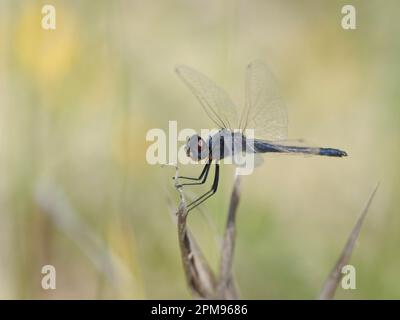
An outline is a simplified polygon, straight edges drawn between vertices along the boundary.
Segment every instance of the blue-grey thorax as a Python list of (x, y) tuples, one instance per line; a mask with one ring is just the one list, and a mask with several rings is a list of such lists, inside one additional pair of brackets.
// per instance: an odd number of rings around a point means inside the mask
[(207, 143), (209, 150), (210, 158), (214, 160), (221, 160), (228, 157), (232, 157), (240, 153), (245, 152), (249, 152), (250, 149), (248, 145), (247, 146), (248, 142), (244, 136), (239, 132), (234, 132), (230, 130), (226, 129), (222, 129), (212, 136), (209, 137)]

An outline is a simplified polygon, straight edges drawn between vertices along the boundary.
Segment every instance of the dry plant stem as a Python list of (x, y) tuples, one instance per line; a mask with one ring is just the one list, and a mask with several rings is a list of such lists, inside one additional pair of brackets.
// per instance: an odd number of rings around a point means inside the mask
[(187, 223), (187, 211), (185, 206), (181, 204), (177, 213), (178, 219), (178, 233), (181, 255), (183, 265), (188, 285), (194, 295), (199, 298), (210, 299), (214, 297), (215, 283), (215, 277), (206, 263), (193, 239), (193, 238), (187, 228), (186, 221)]
[[(239, 199), (240, 176), (236, 175), (230, 203), (226, 228), (221, 250), (221, 259), (220, 276), (217, 282), (215, 276), (191, 233), (188, 229), (187, 224), (187, 210), (182, 189), (177, 187), (180, 197), (180, 203), (179, 208), (176, 214), (177, 218), (178, 236), (182, 261), (187, 283), (193, 295), (198, 298), (209, 299), (238, 299), (232, 276), (232, 269), (235, 238), (235, 220)], [(177, 182), (178, 172), (178, 168), (176, 167), (175, 181)]]
[(357, 221), (351, 233), (345, 246), (342, 251), (341, 255), (338, 260), (327, 279), (320, 293), (319, 298), (321, 300), (328, 300), (333, 299), (337, 288), (342, 276), (341, 272), (343, 267), (348, 263), (356, 241), (361, 229), (362, 225), (379, 185), (379, 182), (371, 194), (365, 207), (363, 211)]
[[(214, 295), (216, 284), (215, 276), (211, 270), (193, 237), (187, 227), (187, 210), (183, 193), (182, 188), (177, 188), (180, 196), (180, 203), (179, 208), (176, 214), (177, 216), (178, 237), (183, 267), (188, 285), (193, 295), (198, 298), (210, 299), (214, 297)], [(178, 181), (179, 172), (177, 166), (176, 168), (175, 181)]]
[(222, 245), (221, 253), (220, 276), (218, 284), (218, 297), (226, 299), (237, 299), (238, 297), (232, 275), (232, 269), (234, 253), (236, 229), (235, 227), (236, 223), (236, 214), (239, 203), (240, 195), (240, 188), (241, 176), (237, 174), (235, 176), (234, 184), (231, 196), (226, 227), (225, 233)]

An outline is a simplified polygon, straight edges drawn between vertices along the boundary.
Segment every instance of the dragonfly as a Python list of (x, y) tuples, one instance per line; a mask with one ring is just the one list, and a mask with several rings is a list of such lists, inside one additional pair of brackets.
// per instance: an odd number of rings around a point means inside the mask
[[(340, 149), (330, 148), (305, 146), (298, 140), (287, 140), (288, 124), (286, 106), (279, 90), (276, 78), (268, 66), (261, 61), (256, 60), (247, 65), (245, 73), (245, 102), (239, 116), (238, 109), (226, 92), (206, 76), (190, 67), (183, 65), (176, 67), (175, 71), (179, 77), (195, 96), (203, 109), (210, 119), (217, 127), (218, 131), (204, 139), (199, 135), (195, 134), (187, 138), (184, 148), (188, 157), (195, 161), (205, 161), (205, 165), (198, 177), (178, 176), (177, 178), (192, 182), (177, 184), (177, 187), (201, 185), (206, 183), (212, 163), (215, 167), (213, 182), (210, 189), (187, 205), (188, 212), (192, 210), (208, 199), (217, 192), (219, 182), (220, 166), (220, 161), (225, 158), (234, 156), (238, 154), (248, 154), (257, 155), (267, 153), (302, 154), (335, 157), (344, 157), (348, 154)], [(254, 137), (246, 138), (247, 129), (252, 129)]]

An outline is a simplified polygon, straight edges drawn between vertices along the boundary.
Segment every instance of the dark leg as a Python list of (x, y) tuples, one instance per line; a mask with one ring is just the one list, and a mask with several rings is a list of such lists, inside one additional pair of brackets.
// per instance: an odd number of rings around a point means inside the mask
[(192, 202), (187, 206), (188, 210), (187, 212), (191, 211), (193, 209), (202, 203), (213, 195), (217, 191), (219, 180), (219, 165), (220, 164), (216, 163), (215, 168), (215, 172), (213, 184), (210, 190)]
[(207, 179), (211, 163), (211, 161), (209, 161), (204, 167), (199, 177), (198, 178), (180, 177), (178, 178), (184, 178), (196, 181), (201, 180), (200, 182), (188, 183), (184, 183), (176, 186), (179, 187), (180, 187), (188, 185), (197, 185), (204, 184)]
[[(209, 167), (211, 163), (211, 161), (209, 160), (204, 167), (199, 177), (198, 178), (183, 176), (179, 176), (176, 178), (180, 179), (184, 179), (197, 181), (202, 179), (204, 174), (205, 174), (206, 170), (208, 170), (207, 167)], [(175, 179), (175, 177), (172, 178)]]

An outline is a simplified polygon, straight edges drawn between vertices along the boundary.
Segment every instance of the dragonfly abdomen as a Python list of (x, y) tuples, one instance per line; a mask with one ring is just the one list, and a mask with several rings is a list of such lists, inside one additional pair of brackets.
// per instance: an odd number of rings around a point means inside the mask
[(297, 146), (290, 146), (275, 144), (264, 141), (258, 140), (254, 140), (254, 148), (257, 153), (268, 153), (272, 152), (283, 153), (296, 153), (317, 155), (326, 156), (336, 157), (340, 157), (347, 156), (346, 152), (338, 149), (330, 148), (321, 148)]
[(318, 155), (326, 156), (341, 157), (347, 156), (347, 153), (344, 151), (338, 149), (330, 148), (319, 148), (319, 152)]

